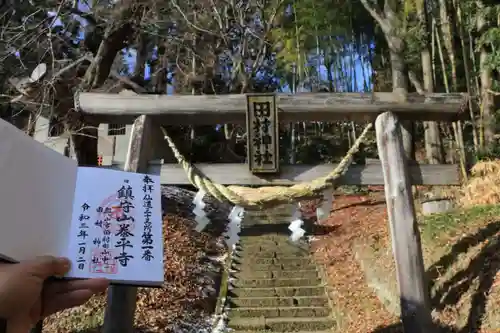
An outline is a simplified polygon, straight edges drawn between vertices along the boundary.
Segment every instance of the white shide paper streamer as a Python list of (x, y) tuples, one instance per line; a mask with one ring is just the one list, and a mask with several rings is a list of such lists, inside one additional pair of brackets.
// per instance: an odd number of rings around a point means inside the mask
[(232, 251), (234, 250), (236, 245), (239, 241), (239, 234), (241, 230), (241, 223), (243, 219), (245, 212), (244, 208), (239, 206), (234, 206), (228, 216), (229, 222), (227, 230), (224, 234), (226, 243), (229, 249)]
[(199, 190), (196, 194), (193, 200), (193, 204), (196, 206), (193, 208), (193, 212), (195, 215), (195, 219), (196, 225), (195, 230), (199, 232), (203, 231), (206, 226), (210, 223), (210, 221), (205, 212), (204, 209), (206, 205), (203, 201), (203, 198), (206, 194), (206, 192), (202, 190)]
[(290, 239), (292, 242), (296, 242), (302, 238), (305, 234), (305, 230), (301, 228), (303, 224), (302, 215), (299, 207), (297, 205), (292, 212), (290, 220), (291, 220), (290, 224), (288, 228), (291, 232)]
[(323, 198), (321, 204), (316, 209), (317, 220), (321, 222), (328, 218), (330, 214), (332, 208), (333, 200), (333, 187), (330, 188), (323, 191)]

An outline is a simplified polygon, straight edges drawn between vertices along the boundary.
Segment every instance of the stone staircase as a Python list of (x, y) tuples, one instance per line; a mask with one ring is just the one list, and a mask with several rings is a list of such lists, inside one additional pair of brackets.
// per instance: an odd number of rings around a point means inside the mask
[(304, 242), (295, 245), (289, 241), (288, 223), (266, 223), (243, 226), (240, 240), (232, 266), (234, 273), (227, 299), (229, 308), (229, 328), (240, 333), (275, 332), (325, 333), (335, 326), (325, 289), (316, 266), (310, 256), (308, 245)]

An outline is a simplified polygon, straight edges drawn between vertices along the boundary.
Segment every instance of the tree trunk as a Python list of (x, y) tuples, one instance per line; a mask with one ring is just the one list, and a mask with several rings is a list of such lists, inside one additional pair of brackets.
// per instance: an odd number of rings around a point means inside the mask
[[(494, 99), (491, 93), (489, 92), (492, 88), (492, 82), (491, 69), (487, 66), (488, 58), (488, 53), (484, 46), (481, 47), (479, 66), (480, 70), (481, 98), (481, 102), (482, 132), (480, 136), (481, 142), (481, 146), (486, 147), (492, 143), (494, 139), (494, 124), (493, 115), (495, 111), (494, 104)], [(483, 12), (484, 5), (482, 1), (478, 0), (476, 3), (478, 8), (477, 29), (480, 34), (484, 33), (487, 27)]]
[(97, 159), (98, 155), (97, 146), (98, 131), (97, 126), (93, 127), (88, 126), (78, 131), (71, 134), (71, 140), (73, 144), (76, 157), (79, 166), (97, 166)]
[[(422, 63), (423, 81), (425, 92), (430, 93), (434, 92), (434, 86), (432, 65), (431, 52), (430, 54), (428, 33), (429, 33), (426, 9), (427, 1), (423, 1), (417, 8), (421, 27), (425, 32), (425, 36), (424, 45), (421, 52)], [(424, 131), (426, 156), (428, 163), (435, 164), (444, 163), (444, 155), (438, 122), (428, 121), (424, 123)]]
[[(458, 0), (453, 0), (453, 4), (455, 9), (457, 13), (457, 22), (460, 40), (462, 51), (462, 55), (465, 75), (466, 81), (466, 85), (467, 93), (471, 96), (476, 95), (472, 88), (471, 83), (470, 60), (467, 51), (467, 43), (470, 45), (473, 42), (466, 36), (462, 19), (462, 13), (461, 6)], [(474, 150), (477, 152), (479, 149), (479, 140), (477, 130), (477, 125), (475, 120), (474, 109), (474, 104), (472, 100), (473, 99), (469, 99), (469, 110), (471, 118), (473, 140), (474, 144)], [(475, 56), (472, 54), (473, 58)]]
[[(408, 92), (408, 77), (406, 64), (405, 64), (402, 50), (396, 51), (391, 49), (390, 53), (392, 73), (392, 80), (393, 92), (399, 95), (404, 99)], [(412, 138), (414, 128), (413, 127), (413, 122), (407, 121), (402, 121), (402, 134), (404, 151), (406, 156), (408, 160), (415, 160), (415, 147), (414, 142)]]
[[(392, 89), (395, 94), (400, 96), (401, 102), (407, 101), (408, 87), (408, 72), (404, 58), (404, 54), (406, 46), (402, 36), (405, 30), (399, 16), (399, 2), (392, 0), (385, 0), (383, 10), (376, 4), (367, 0), (360, 0), (365, 8), (377, 22), (384, 33), (390, 52), (392, 76)], [(413, 122), (401, 121), (403, 145), (407, 160), (415, 160), (415, 146), (412, 138), (413, 132)]]
[[(448, 55), (451, 67), (452, 88), (455, 93), (458, 89), (457, 80), (457, 70), (455, 54), (455, 50), (453, 40), (453, 31), (448, 12), (446, 0), (439, 0), (439, 9), (441, 24), (441, 31), (443, 35), (443, 43)], [(444, 72), (443, 75), (447, 75)]]
[[(441, 29), (443, 37), (444, 46), (447, 52), (451, 67), (452, 92), (457, 92), (458, 90), (457, 67), (455, 55), (455, 50), (453, 38), (453, 31), (452, 26), (450, 23), (450, 18), (446, 0), (439, 0), (439, 4), (441, 23)], [(461, 121), (457, 121), (456, 123), (453, 123), (454, 130), (458, 146), (459, 146), (461, 158), (461, 165), (463, 172), (465, 178), (466, 174), (467, 157), (465, 153), (465, 146), (463, 138), (462, 127)], [(443, 70), (445, 76), (447, 71)], [(449, 87), (447, 92), (450, 92)]]

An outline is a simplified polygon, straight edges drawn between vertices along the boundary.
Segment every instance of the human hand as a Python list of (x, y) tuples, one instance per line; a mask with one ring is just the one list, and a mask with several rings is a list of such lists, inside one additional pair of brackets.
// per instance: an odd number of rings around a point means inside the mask
[(93, 295), (106, 290), (109, 282), (105, 279), (46, 281), (49, 277), (62, 276), (69, 271), (71, 263), (68, 259), (45, 256), (32, 261), (27, 261), (15, 264), (0, 264), (0, 317), (7, 320), (7, 332), (15, 333), (20, 332), (24, 333), (29, 331), (33, 325), (43, 318), (58, 311), (80, 305), (87, 301)]

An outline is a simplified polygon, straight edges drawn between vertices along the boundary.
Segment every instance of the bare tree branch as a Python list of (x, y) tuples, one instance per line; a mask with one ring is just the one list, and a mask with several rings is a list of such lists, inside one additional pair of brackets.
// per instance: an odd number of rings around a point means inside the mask
[(207, 33), (214, 36), (219, 36), (219, 35), (213, 32), (206, 29), (200, 27), (195, 24), (189, 20), (187, 16), (179, 6), (175, 0), (170, 0), (171, 3), (177, 11), (182, 17), (186, 23), (194, 29), (199, 31), (202, 32)]
[(409, 79), (413, 86), (414, 86), (418, 93), (423, 95), (426, 93), (424, 88), (417, 76), (416, 73), (410, 70), (408, 72)]
[(387, 29), (387, 23), (383, 13), (381, 9), (376, 1), (365, 0), (361, 0), (361, 2), (367, 11), (368, 11), (381, 27), (383, 29)]

